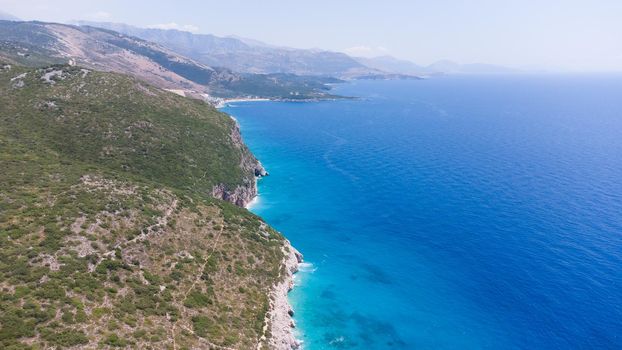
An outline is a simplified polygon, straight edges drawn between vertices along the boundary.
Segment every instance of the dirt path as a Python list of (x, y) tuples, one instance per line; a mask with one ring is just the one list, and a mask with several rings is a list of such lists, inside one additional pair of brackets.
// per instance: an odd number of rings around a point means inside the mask
[[(196, 274), (193, 282), (183, 295), (183, 299), (176, 303), (182, 306), (186, 300), (188, 296), (194, 289), (204, 273), (207, 265), (210, 259), (214, 253), (217, 245), (220, 240), (224, 227), (222, 224), (220, 229), (212, 243), (211, 248), (209, 253), (205, 259), (205, 262), (201, 266), (198, 273)], [(237, 349), (222, 346), (215, 344), (204, 338), (198, 335), (191, 329), (182, 325), (178, 327), (194, 335), (202, 342), (209, 346), (210, 349), (231, 350), (235, 350)], [(173, 323), (171, 329), (171, 337), (173, 344), (173, 349), (177, 350), (175, 338), (177, 332), (176, 328), (179, 326), (177, 325), (179, 318)]]

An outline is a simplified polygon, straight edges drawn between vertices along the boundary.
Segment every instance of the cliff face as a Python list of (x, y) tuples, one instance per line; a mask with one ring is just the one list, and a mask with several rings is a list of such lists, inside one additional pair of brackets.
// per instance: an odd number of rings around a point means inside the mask
[(282, 263), (284, 268), (283, 272), (282, 281), (276, 284), (273, 289), (271, 296), (270, 310), (269, 315), (271, 334), (269, 341), (270, 348), (276, 350), (283, 350), (300, 349), (301, 343), (295, 337), (293, 331), (295, 324), (293, 318), (294, 312), (290, 305), (287, 297), (289, 292), (294, 286), (294, 281), (293, 276), (298, 270), (298, 266), (303, 260), (302, 255), (286, 240), (283, 252), (285, 257)]
[[(303, 260), (303, 256), (285, 239), (282, 248), (283, 257), (279, 281), (273, 285), (270, 294), (269, 310), (264, 321), (263, 333), (257, 346), (258, 350), (266, 348), (277, 350), (291, 350), (301, 348), (301, 343), (295, 337), (293, 330), (296, 326), (293, 318), (294, 312), (288, 300), (288, 294), (294, 286), (294, 275), (298, 270), (298, 266)], [(231, 189), (224, 184), (215, 185), (211, 194), (215, 197), (230, 202), (238, 206), (245, 207), (257, 194), (257, 179), (269, 175), (261, 164), (248, 149), (243, 141), (238, 123), (232, 118), (234, 122), (230, 137), (235, 147), (242, 153), (240, 167), (245, 175), (243, 185), (238, 185)]]
[(257, 194), (257, 188), (255, 183), (242, 186), (238, 186), (231, 190), (227, 189), (225, 185), (221, 184), (214, 186), (212, 194), (215, 198), (224, 200), (232, 203), (238, 206), (243, 207), (250, 203)]
[(257, 194), (257, 179), (268, 175), (267, 171), (248, 149), (242, 139), (240, 129), (238, 123), (234, 121), (234, 125), (232, 128), (230, 137), (233, 144), (241, 153), (241, 161), (239, 166), (244, 174), (243, 184), (232, 187), (221, 183), (214, 186), (212, 192), (213, 197), (227, 201), (239, 206), (243, 207), (250, 203)]

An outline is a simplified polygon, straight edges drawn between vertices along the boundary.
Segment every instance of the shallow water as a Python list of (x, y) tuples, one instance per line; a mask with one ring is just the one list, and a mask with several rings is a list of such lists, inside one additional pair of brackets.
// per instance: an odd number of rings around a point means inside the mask
[(260, 198), (251, 209), (285, 234), (305, 256), (306, 263), (296, 277), (298, 286), (290, 295), (304, 349), (521, 349), (622, 348), (622, 158), (622, 76), (575, 76), (440, 77), (423, 81), (362, 81), (339, 86), (337, 93), (364, 97), (358, 100), (305, 103), (266, 102), (235, 103), (224, 109), (239, 120), (245, 141), (272, 175), (260, 181)]

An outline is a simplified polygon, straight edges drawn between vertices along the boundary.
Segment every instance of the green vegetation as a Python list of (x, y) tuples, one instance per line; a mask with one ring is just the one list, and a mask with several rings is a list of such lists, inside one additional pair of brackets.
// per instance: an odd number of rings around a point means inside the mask
[(121, 75), (86, 71), (76, 67), (56, 66), (45, 69), (31, 69), (0, 63), (0, 258), (0, 349), (78, 348), (170, 348), (174, 337), (178, 349), (203, 347), (206, 342), (243, 349), (254, 348), (261, 336), (270, 287), (277, 281), (281, 269), (283, 238), (244, 208), (211, 198), (213, 186), (221, 184), (227, 189), (252, 184), (255, 160), (236, 135), (236, 126), (229, 117), (200, 102), (170, 94)]
[[(52, 78), (59, 81), (53, 86), (41, 81), (44, 70), (25, 71), (14, 68), (3, 75), (7, 78), (18, 76), (22, 71), (28, 75), (12, 83), (6, 82), (3, 88), (3, 129), (12, 139), (25, 141), (32, 147), (54, 151), (67, 158), (65, 162), (79, 161), (96, 164), (112, 170), (135, 174), (179, 189), (199, 191), (203, 194), (211, 193), (213, 185), (222, 183), (234, 186), (252, 181), (252, 174), (246, 173), (238, 166), (244, 158), (252, 157), (243, 145), (235, 143), (231, 136), (235, 123), (229, 118), (197, 100), (191, 100), (155, 89), (123, 76), (83, 71), (79, 68), (64, 66), (55, 66), (47, 70), (51, 72), (61, 69), (63, 73)], [(10, 87), (17, 81), (23, 81), (25, 87), (19, 88)]]

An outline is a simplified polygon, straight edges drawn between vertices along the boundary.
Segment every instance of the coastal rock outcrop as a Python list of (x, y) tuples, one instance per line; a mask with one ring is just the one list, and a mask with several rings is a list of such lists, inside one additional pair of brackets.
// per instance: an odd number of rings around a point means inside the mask
[(212, 196), (232, 203), (239, 206), (243, 207), (250, 203), (257, 194), (257, 179), (268, 175), (268, 173), (262, 165), (247, 148), (242, 139), (238, 123), (234, 121), (234, 125), (231, 131), (231, 140), (236, 148), (241, 151), (241, 158), (240, 167), (244, 174), (246, 174), (243, 185), (239, 185), (234, 188), (230, 188), (223, 184), (215, 185), (212, 190)]
[[(264, 333), (257, 348), (261, 350), (261, 344), (267, 340), (270, 349), (279, 350), (285, 350), (300, 349), (301, 343), (295, 337), (293, 331), (295, 324), (293, 318), (294, 312), (288, 300), (288, 292), (295, 286), (293, 277), (303, 259), (302, 254), (292, 247), (289, 241), (285, 240), (282, 250), (284, 255), (282, 275), (279, 282), (275, 284), (270, 294), (270, 306), (265, 320)], [(243, 185), (239, 185), (232, 189), (228, 188), (225, 184), (219, 184), (213, 187), (212, 194), (215, 197), (243, 207), (252, 201), (257, 195), (257, 180), (262, 177), (268, 176), (268, 172), (247, 148), (242, 139), (239, 124), (232, 118), (234, 122), (230, 137), (235, 147), (241, 151), (241, 162), (240, 167), (246, 176)], [(266, 335), (270, 329), (269, 336)]]
[(213, 187), (212, 194), (213, 197), (227, 201), (241, 207), (245, 206), (252, 201), (252, 200), (257, 194), (257, 188), (255, 182), (249, 184), (245, 184), (244, 186), (238, 186), (231, 190), (227, 189), (226, 185), (220, 184)]
[(303, 260), (302, 256), (287, 240), (284, 248), (285, 258), (283, 263), (285, 274), (280, 282), (275, 285), (272, 291), (269, 315), (270, 330), (271, 336), (269, 340), (270, 348), (277, 350), (286, 350), (299, 349), (301, 345), (300, 341), (295, 338), (293, 331), (295, 324), (292, 318), (294, 313), (288, 300), (288, 293), (294, 286), (294, 281), (293, 276), (298, 270), (298, 266)]

